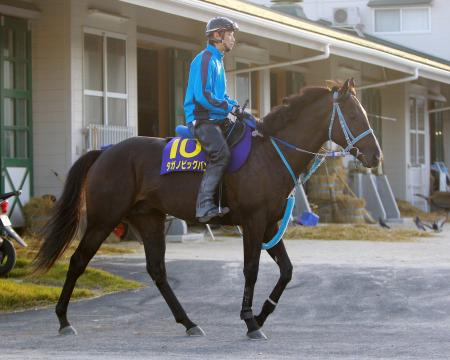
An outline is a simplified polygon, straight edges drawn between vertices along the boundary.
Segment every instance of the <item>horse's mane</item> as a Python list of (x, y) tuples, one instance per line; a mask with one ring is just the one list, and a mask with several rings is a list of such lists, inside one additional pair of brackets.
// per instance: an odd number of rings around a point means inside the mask
[(265, 135), (274, 135), (279, 130), (285, 127), (287, 123), (294, 119), (305, 107), (311, 104), (324, 95), (330, 93), (331, 89), (327, 87), (303, 87), (298, 94), (294, 94), (283, 99), (283, 104), (276, 106), (263, 118), (259, 124), (259, 128)]

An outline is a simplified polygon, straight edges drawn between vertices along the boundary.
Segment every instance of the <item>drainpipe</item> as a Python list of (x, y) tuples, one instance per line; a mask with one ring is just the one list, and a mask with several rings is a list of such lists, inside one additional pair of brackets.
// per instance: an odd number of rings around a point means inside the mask
[(372, 84), (361, 86), (356, 89), (360, 90), (363, 90), (373, 88), (383, 87), (384, 86), (397, 84), (416, 80), (419, 78), (419, 69), (415, 67), (414, 71), (414, 75), (413, 75), (403, 78)]
[(297, 60), (290, 61), (279, 63), (265, 65), (249, 68), (237, 70), (232, 70), (227, 72), (227, 74), (233, 75), (242, 73), (246, 73), (263, 70), (300, 64), (305, 63), (317, 61), (327, 59), (330, 57), (330, 44), (326, 44), (325, 47), (324, 53), (319, 55), (314, 56)]
[(429, 110), (428, 113), (431, 114), (440, 112), (449, 111), (450, 109), (450, 107), (443, 107), (445, 108), (440, 108)]

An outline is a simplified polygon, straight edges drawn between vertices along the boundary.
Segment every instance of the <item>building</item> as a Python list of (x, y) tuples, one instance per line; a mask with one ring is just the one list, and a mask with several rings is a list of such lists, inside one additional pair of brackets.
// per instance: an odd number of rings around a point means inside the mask
[(23, 187), (24, 192), (14, 210), (14, 216), (20, 217), (20, 206), (31, 197), (49, 193), (57, 195), (61, 192), (64, 178), (73, 162), (86, 151), (136, 135), (151, 136), (167, 136), (172, 134), (176, 125), (184, 122), (183, 101), (190, 60), (205, 45), (204, 32), (205, 21), (219, 14), (238, 20), (241, 28), (236, 48), (226, 59), (229, 93), (242, 103), (248, 98), (253, 113), (258, 116), (265, 114), (286, 95), (297, 91), (303, 85), (324, 85), (327, 79), (355, 78), (361, 89), (360, 95), (367, 107), (385, 154), (385, 169), (397, 197), (415, 202), (414, 192), (428, 193), (431, 148), (448, 163), (450, 159), (450, 121), (448, 112), (440, 112), (440, 137), (431, 138), (429, 110), (447, 106), (445, 102), (450, 96), (450, 63), (344, 32), (272, 11), (263, 7), (235, 0), (0, 0), (1, 28), (0, 82), (1, 126), (2, 192)]

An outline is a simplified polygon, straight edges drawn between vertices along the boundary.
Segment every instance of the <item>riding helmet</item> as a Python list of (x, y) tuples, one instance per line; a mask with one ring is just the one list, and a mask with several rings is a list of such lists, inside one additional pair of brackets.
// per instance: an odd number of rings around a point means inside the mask
[(225, 17), (214, 17), (208, 21), (205, 32), (206, 36), (210, 36), (213, 32), (218, 31), (238, 31), (239, 29), (238, 24), (233, 21)]

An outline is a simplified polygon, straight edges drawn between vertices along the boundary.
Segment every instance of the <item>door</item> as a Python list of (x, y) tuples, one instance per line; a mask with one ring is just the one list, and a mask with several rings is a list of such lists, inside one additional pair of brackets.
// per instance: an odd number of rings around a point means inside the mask
[(7, 192), (22, 189), (22, 194), (19, 199), (11, 198), (10, 203), (10, 215), (15, 226), (23, 225), (23, 216), (22, 207), (32, 195), (32, 155), (31, 100), (31, 38), (27, 20), (5, 16), (1, 16), (0, 29), (0, 132), (1, 192)]
[(429, 209), (426, 201), (414, 194), (429, 195), (429, 151), (428, 140), (429, 132), (428, 121), (426, 121), (425, 104), (425, 100), (422, 98), (411, 97), (409, 101), (410, 113), (409, 141), (410, 145), (409, 150), (408, 175), (408, 200), (415, 206), (425, 210)]
[(137, 48), (137, 54), (138, 88), (138, 135), (156, 137), (160, 135), (159, 122), (159, 86), (158, 52), (155, 49)]
[(170, 49), (169, 54), (169, 100), (169, 136), (174, 136), (176, 126), (181, 124), (185, 125), (184, 102), (188, 82), (190, 66), (192, 59), (192, 55), (191, 51), (179, 49)]

